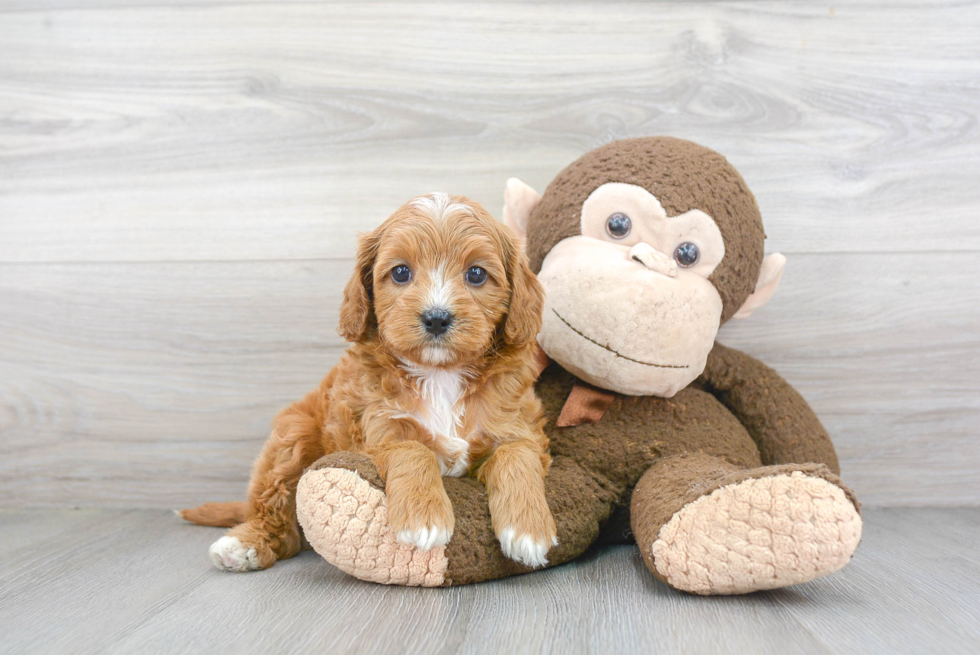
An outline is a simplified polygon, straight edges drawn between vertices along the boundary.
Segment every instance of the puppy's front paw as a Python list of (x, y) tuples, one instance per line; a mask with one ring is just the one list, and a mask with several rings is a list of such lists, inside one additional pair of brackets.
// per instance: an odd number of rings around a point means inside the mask
[(399, 542), (413, 546), (425, 551), (438, 546), (445, 546), (449, 542), (452, 533), (444, 527), (438, 527), (434, 525), (413, 530), (411, 529), (403, 529), (398, 533), (396, 538)]
[(239, 572), (253, 571), (261, 569), (256, 549), (244, 545), (237, 537), (229, 536), (223, 536), (211, 545), (209, 552), (209, 556), (215, 567), (221, 570)]
[(556, 523), (545, 498), (543, 486), (535, 493), (529, 493), (522, 496), (507, 492), (507, 488), (491, 493), (490, 506), (494, 529), (504, 555), (519, 563), (532, 568), (545, 567), (548, 563), (546, 556), (550, 549), (558, 545)]
[(546, 555), (550, 548), (558, 545), (557, 537), (553, 533), (550, 538), (518, 532), (514, 527), (505, 527), (498, 536), (503, 553), (509, 558), (528, 567), (537, 568), (546, 566), (548, 562)]
[(407, 494), (389, 493), (389, 520), (399, 542), (413, 546), (425, 551), (448, 544), (454, 529), (454, 518), (451, 504), (444, 490), (440, 488), (424, 494)]

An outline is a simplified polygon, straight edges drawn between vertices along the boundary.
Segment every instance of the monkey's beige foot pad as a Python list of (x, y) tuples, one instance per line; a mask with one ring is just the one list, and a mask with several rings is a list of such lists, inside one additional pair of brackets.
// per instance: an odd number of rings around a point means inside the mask
[(674, 588), (698, 594), (736, 594), (782, 587), (808, 581), (838, 570), (848, 563), (861, 538), (862, 521), (854, 505), (841, 488), (824, 479), (794, 472), (744, 481), (723, 487), (686, 505), (661, 528), (652, 546), (655, 566), (659, 575)]
[(300, 480), (297, 492), (297, 514), (307, 539), (316, 552), (334, 566), (359, 579), (378, 583), (412, 586), (442, 586), (448, 564), (444, 546), (425, 551), (397, 541), (387, 519), (387, 502), (385, 494), (354, 471), (341, 468), (323, 468), (307, 471)]

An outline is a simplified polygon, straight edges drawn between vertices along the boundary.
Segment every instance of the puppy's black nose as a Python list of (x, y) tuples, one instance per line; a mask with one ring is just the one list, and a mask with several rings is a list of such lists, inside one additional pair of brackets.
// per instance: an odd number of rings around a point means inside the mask
[(420, 318), (425, 328), (426, 332), (434, 336), (438, 336), (446, 332), (453, 322), (453, 315), (446, 309), (430, 309), (421, 314)]

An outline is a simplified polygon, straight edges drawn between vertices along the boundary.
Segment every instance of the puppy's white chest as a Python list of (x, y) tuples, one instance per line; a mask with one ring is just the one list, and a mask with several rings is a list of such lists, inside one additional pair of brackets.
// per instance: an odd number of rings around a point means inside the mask
[(464, 390), (464, 378), (461, 372), (434, 368), (406, 367), (407, 371), (417, 380), (423, 405), (411, 415), (431, 434), (444, 453), (440, 453), (438, 457), (442, 474), (458, 477), (464, 474), (469, 468), (469, 442), (458, 434), (462, 427), (465, 405), (462, 401)]

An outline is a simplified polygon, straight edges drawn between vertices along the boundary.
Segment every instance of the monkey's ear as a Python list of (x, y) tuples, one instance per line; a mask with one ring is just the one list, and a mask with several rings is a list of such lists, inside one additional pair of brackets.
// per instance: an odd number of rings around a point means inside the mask
[(504, 198), (503, 221), (521, 239), (525, 238), (528, 220), (533, 210), (541, 199), (541, 195), (531, 187), (517, 178), (509, 178), (506, 183)]
[(340, 313), (338, 332), (346, 341), (357, 342), (362, 340), (373, 318), (373, 269), (381, 239), (381, 227), (358, 238), (358, 248), (354, 272), (345, 288)]
[(785, 267), (786, 259), (782, 254), (776, 253), (766, 256), (760, 269), (759, 278), (755, 290), (745, 301), (739, 309), (733, 316), (734, 319), (744, 319), (748, 317), (755, 311), (767, 303), (777, 289)]

